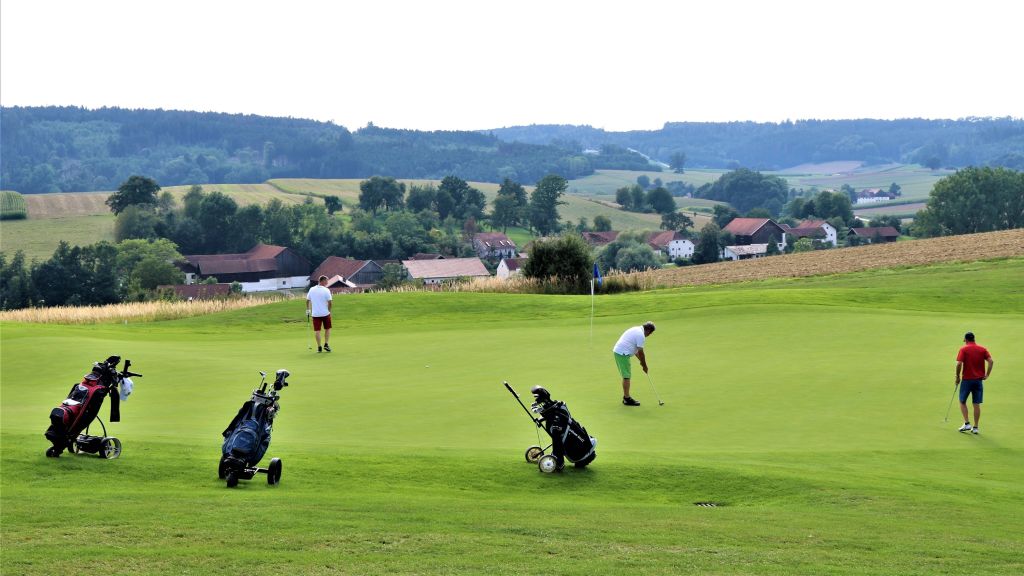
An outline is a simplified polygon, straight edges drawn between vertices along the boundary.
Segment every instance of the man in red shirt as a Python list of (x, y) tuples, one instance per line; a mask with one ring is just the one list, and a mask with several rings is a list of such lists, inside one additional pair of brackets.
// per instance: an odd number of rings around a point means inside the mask
[[(964, 420), (964, 425), (958, 429), (961, 432), (979, 433), (979, 424), (983, 394), (983, 381), (989, 377), (993, 369), (994, 361), (988, 351), (975, 343), (975, 336), (971, 331), (964, 335), (964, 346), (959, 350), (956, 367), (955, 385), (961, 385), (959, 397), (960, 407)], [(968, 396), (972, 396), (974, 423), (973, 428), (968, 417), (967, 400)], [(984, 366), (987, 362), (987, 372)]]

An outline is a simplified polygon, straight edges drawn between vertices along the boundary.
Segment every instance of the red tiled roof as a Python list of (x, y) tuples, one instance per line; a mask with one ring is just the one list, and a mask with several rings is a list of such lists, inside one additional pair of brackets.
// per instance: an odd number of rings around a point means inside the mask
[(648, 244), (654, 248), (663, 249), (667, 248), (672, 241), (677, 240), (686, 240), (687, 238), (681, 233), (677, 231), (661, 231), (663, 232), (654, 233), (649, 237)]
[(824, 220), (805, 220), (799, 224), (798, 228), (819, 228), (828, 223)]
[(316, 282), (321, 274), (330, 278), (334, 276), (341, 276), (347, 279), (357, 273), (366, 265), (368, 261), (334, 256), (328, 256), (317, 268), (310, 276), (311, 281)]
[(896, 229), (890, 226), (884, 227), (875, 227), (853, 228), (850, 229), (856, 236), (864, 238), (872, 238), (877, 235), (883, 237), (897, 237), (901, 234)]
[(491, 276), (483, 262), (478, 258), (449, 258), (451, 259), (428, 260), (408, 260), (402, 261), (402, 265), (406, 267), (411, 277), (419, 279), (426, 278), (452, 278), (472, 276)]
[(505, 262), (506, 266), (509, 271), (514, 271), (520, 268), (526, 264), (527, 258), (506, 258), (501, 261)]
[(765, 218), (744, 218), (735, 218), (728, 223), (724, 230), (729, 232), (736, 236), (752, 236), (766, 224), (772, 220)]
[(825, 237), (825, 231), (819, 227), (805, 227), (801, 226), (800, 228), (786, 228), (785, 231), (790, 234), (798, 238), (807, 237)]
[(287, 248), (262, 244), (258, 244), (247, 252), (243, 253), (204, 255), (187, 255), (183, 257), (203, 275), (229, 274), (240, 273), (277, 271), (276, 257)]
[(496, 249), (509, 248), (514, 248), (516, 247), (515, 243), (508, 238), (504, 233), (478, 233), (474, 235), (474, 241), (478, 241), (488, 248)]

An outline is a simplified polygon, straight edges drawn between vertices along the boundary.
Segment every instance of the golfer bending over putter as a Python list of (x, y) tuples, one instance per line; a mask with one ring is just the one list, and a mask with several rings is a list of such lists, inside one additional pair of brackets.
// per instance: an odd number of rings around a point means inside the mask
[[(307, 316), (312, 315), (313, 327), (317, 344), (318, 353), (325, 351), (330, 352), (329, 337), (332, 325), (331, 321), (332, 295), (330, 291), (326, 286), (328, 276), (320, 275), (317, 286), (311, 287), (307, 294), (306, 307)], [(321, 345), (321, 327), (325, 328), (322, 347)]]
[(630, 396), (631, 374), (631, 357), (635, 355), (639, 360), (644, 373), (649, 372), (643, 348), (647, 337), (655, 331), (655, 324), (649, 321), (640, 326), (634, 326), (625, 331), (614, 346), (613, 351), (616, 365), (622, 378), (623, 404), (629, 406), (637, 406), (641, 404)]
[[(960, 432), (970, 432), (974, 434), (979, 434), (979, 424), (983, 394), (983, 381), (989, 377), (994, 365), (994, 361), (986, 348), (975, 344), (975, 335), (971, 332), (967, 332), (964, 337), (964, 346), (960, 348), (957, 358), (955, 381), (955, 386), (960, 385), (959, 403), (964, 423), (959, 429)], [(972, 428), (968, 415), (967, 397), (972, 396), (974, 424)], [(987, 371), (984, 369), (987, 362)]]

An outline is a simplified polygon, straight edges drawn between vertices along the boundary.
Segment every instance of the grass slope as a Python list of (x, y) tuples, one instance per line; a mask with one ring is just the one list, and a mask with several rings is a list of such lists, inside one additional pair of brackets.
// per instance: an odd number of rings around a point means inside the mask
[[(82, 542), (94, 542), (89, 569), (110, 574), (442, 574), (621, 573), (812, 574), (945, 574), (966, 569), (977, 574), (1018, 574), (1023, 570), (1024, 492), (1021, 487), (1024, 393), (1013, 379), (1021, 371), (1024, 259), (806, 279), (687, 288), (597, 298), (591, 338), (590, 298), (458, 293), (375, 294), (338, 298), (333, 355), (309, 353), (301, 300), (179, 321), (92, 327), (4, 324), (0, 333), (2, 568), (5, 574), (51, 574), (78, 570)], [(126, 443), (123, 458), (43, 457), (46, 414), (92, 361), (114, 352), (129, 358), (143, 374), (112, 431)], [(282, 367), (292, 370), (270, 452), (284, 461), (282, 485), (272, 488), (255, 480), (229, 491), (215, 477), (221, 431), (258, 379), (256, 371)], [(589, 469), (545, 477), (521, 459), (535, 432), (500, 383), (507, 379), (524, 394), (532, 384), (545, 384), (599, 439), (598, 458)], [(952, 389), (953, 358), (964, 330), (973, 329), (999, 363), (987, 386), (982, 436), (962, 436), (942, 420)], [(647, 345), (652, 377), (667, 405), (658, 408), (643, 377), (633, 381), (641, 409), (621, 407), (609, 349), (621, 330), (650, 317), (660, 328)], [(693, 506), (696, 501), (719, 501), (718, 509)]]

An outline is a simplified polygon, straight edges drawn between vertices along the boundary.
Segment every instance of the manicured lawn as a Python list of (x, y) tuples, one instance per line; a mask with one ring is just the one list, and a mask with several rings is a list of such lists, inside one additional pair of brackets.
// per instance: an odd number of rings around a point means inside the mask
[[(1024, 258), (990, 262), (597, 297), (591, 338), (591, 298), (487, 294), (378, 294), (338, 297), (332, 355), (310, 353), (301, 300), (188, 320), (86, 327), (4, 324), (0, 333), (2, 570), (4, 574), (72, 574), (83, 567), (80, 553), (87, 545), (89, 572), (116, 574), (614, 574), (1020, 574), (1024, 568), (1024, 490), (1020, 482), (1024, 461), (1024, 393), (1014, 377), (1024, 369), (1018, 351), (1024, 349)], [(46, 415), (92, 362), (115, 353), (131, 359), (142, 377), (111, 431), (125, 442), (122, 459), (44, 458)], [(258, 381), (257, 371), (291, 370), (269, 455), (283, 458), (283, 483), (271, 488), (258, 478), (229, 491), (215, 475), (222, 430)], [(506, 379), (525, 396), (530, 386), (543, 383), (599, 439), (597, 459), (590, 468), (547, 477), (523, 461), (522, 452), (537, 440), (531, 424), (500, 383)], [(957, 434), (956, 406), (945, 424), (956, 351), (965, 330), (973, 330), (996, 358), (979, 437)], [(622, 329), (649, 319), (659, 324), (647, 347), (652, 379), (667, 405), (658, 407), (647, 380), (637, 371), (633, 388), (643, 407), (622, 407), (610, 349)]]

